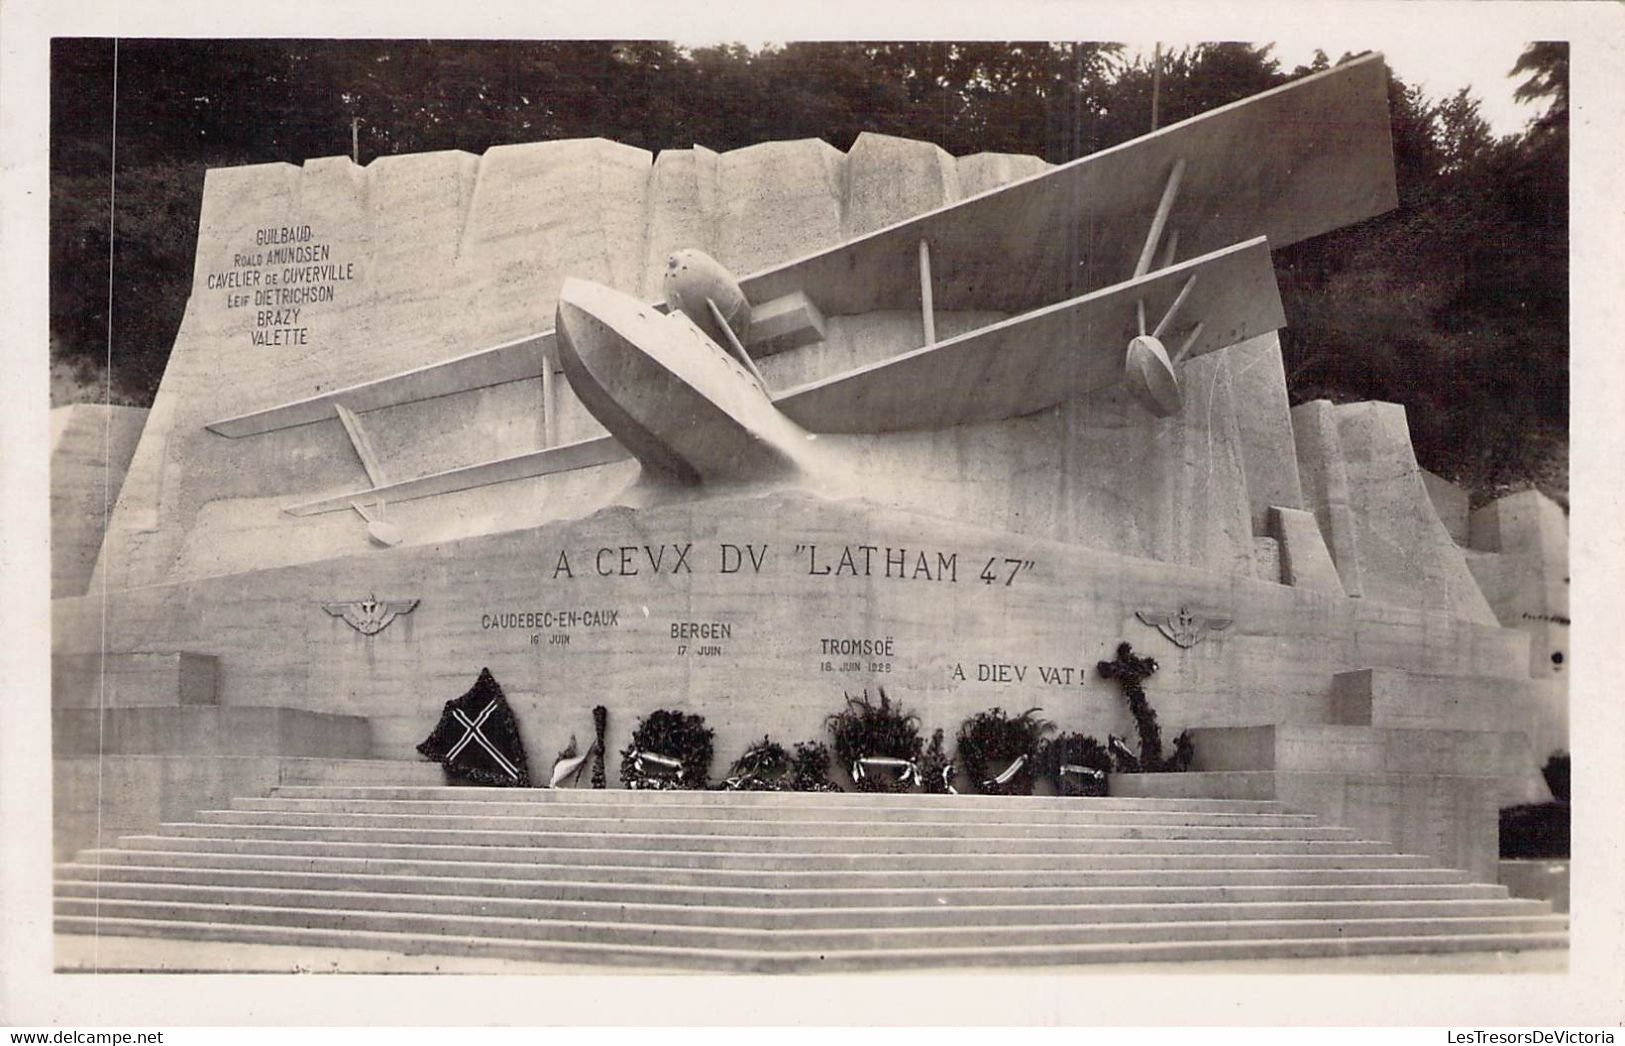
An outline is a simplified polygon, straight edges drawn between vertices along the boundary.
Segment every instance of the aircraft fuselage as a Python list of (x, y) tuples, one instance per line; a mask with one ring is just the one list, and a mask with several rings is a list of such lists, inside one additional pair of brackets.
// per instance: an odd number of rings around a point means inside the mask
[(738, 481), (782, 476), (803, 469), (808, 459), (808, 433), (782, 414), (758, 380), (682, 313), (665, 314), (622, 293), (588, 280), (568, 279), (560, 291), (556, 325), (559, 361), (567, 379), (587, 410), (648, 469), (661, 476), (687, 483)]

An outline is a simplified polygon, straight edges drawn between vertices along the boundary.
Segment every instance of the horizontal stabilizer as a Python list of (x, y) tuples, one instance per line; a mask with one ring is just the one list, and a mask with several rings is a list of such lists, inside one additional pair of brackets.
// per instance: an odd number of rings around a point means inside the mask
[(540, 376), (544, 358), (550, 354), (554, 333), (550, 330), (453, 359), (258, 412), (210, 423), (206, 427), (217, 434), (235, 438), (334, 419), (336, 406), (341, 405), (357, 414), (382, 408)]
[(1158, 322), (1194, 273), (1196, 277), (1173, 322), (1172, 337), (1182, 339), (1199, 321), (1203, 328), (1187, 355), (1193, 357), (1284, 326), (1285, 320), (1267, 242), (1262, 237), (869, 365), (785, 391), (774, 399), (778, 408), (812, 433), (863, 433), (924, 430), (1018, 416), (1041, 410), (1121, 380), (1127, 343), (1138, 333), (1136, 304), (1143, 301), (1149, 325)]
[(471, 466), (454, 469), (380, 487), (362, 490), (287, 508), (289, 515), (304, 516), (351, 509), (352, 504), (370, 505), (379, 501), (398, 502), (444, 494), (500, 483), (611, 463), (628, 457), (627, 451), (612, 437), (608, 435)]
[(1387, 89), (1388, 73), (1380, 54), (1364, 56), (995, 189), (741, 279), (740, 285), (752, 303), (802, 291), (828, 316), (919, 307), (918, 254), (920, 241), (929, 243), (937, 310), (988, 309), (1016, 315), (1106, 285), (1132, 272), (1171, 168), (1184, 160), (1182, 184), (1166, 220), (1188, 258), (1262, 235), (1276, 249), (1380, 214), (1397, 206)]

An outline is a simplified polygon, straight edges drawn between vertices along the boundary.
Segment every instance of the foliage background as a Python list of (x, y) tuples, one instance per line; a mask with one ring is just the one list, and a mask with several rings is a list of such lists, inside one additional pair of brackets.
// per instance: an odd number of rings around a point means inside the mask
[[(955, 155), (985, 150), (1036, 154), (1059, 163), (1132, 138), (1150, 128), (1152, 70), (1116, 45), (1096, 43), (798, 43), (755, 50), (739, 45), (689, 49), (662, 42), (225, 40), (132, 39), (117, 44), (107, 39), (58, 38), (51, 53), (50, 313), (53, 404), (86, 399), (148, 404), (156, 391), (188, 294), (204, 170), (350, 153), (353, 126), (362, 163), (380, 155), (598, 135), (651, 150), (703, 145), (721, 152), (773, 138), (819, 137), (844, 150), (865, 130), (933, 141)], [(1289, 325), (1281, 335), (1292, 401), (1386, 399), (1405, 404), (1420, 462), (1485, 497), (1532, 482), (1567, 504), (1568, 370), (1568, 46), (1534, 42), (1512, 70), (1522, 98), (1546, 100), (1545, 113), (1520, 134), (1495, 138), (1466, 90), (1436, 101), (1394, 77), (1389, 92), (1401, 207), (1388, 215), (1275, 253)], [(1330, 65), (1323, 53), (1309, 66), (1283, 70), (1266, 45), (1208, 44), (1167, 55), (1157, 101), (1163, 125)]]

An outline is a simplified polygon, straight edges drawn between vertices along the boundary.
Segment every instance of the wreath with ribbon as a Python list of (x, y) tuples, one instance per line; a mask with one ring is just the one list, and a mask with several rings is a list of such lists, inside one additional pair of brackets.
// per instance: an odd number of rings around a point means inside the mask
[(1071, 732), (1053, 738), (1044, 745), (1037, 761), (1039, 773), (1055, 782), (1057, 794), (1064, 796), (1103, 796), (1107, 794), (1107, 775), (1113, 768), (1113, 760), (1106, 748), (1094, 736)]
[(1035, 715), (1041, 708), (1031, 708), (1015, 716), (1008, 716), (1001, 708), (995, 707), (966, 719), (961, 725), (957, 740), (956, 758), (978, 791), (995, 795), (1031, 795), (1035, 775), (1033, 763), (1045, 736), (1054, 730), (1054, 724)]
[(847, 693), (845, 709), (826, 718), (826, 726), (832, 738), (835, 757), (849, 773), (857, 790), (869, 792), (899, 792), (909, 790), (921, 783), (920, 761), (922, 750), (918, 716), (891, 702), (884, 689), (879, 688), (879, 703), (871, 702), (867, 689), (857, 698)]
[(640, 719), (629, 746), (621, 752), (620, 780), (628, 789), (702, 789), (706, 787), (713, 750), (714, 731), (705, 725), (703, 716), (663, 708)]
[(761, 741), (753, 744), (729, 767), (729, 775), (724, 781), (724, 789), (734, 791), (786, 791), (792, 786), (788, 775), (791, 765), (790, 756), (782, 745), (765, 736)]

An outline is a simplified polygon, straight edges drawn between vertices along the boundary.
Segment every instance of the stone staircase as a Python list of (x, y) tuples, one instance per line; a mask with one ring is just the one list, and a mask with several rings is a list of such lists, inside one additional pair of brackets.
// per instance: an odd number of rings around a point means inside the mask
[(56, 870), (56, 929), (65, 933), (380, 949), (398, 952), (751, 972), (830, 971), (1514, 950), (1567, 947), (1566, 921), (1543, 902), (1510, 899), (1506, 891), (1267, 801), (774, 793), (567, 791), (327, 785), (278, 787), (269, 798), (247, 798), (151, 834), (125, 836), (118, 848), (86, 850)]

